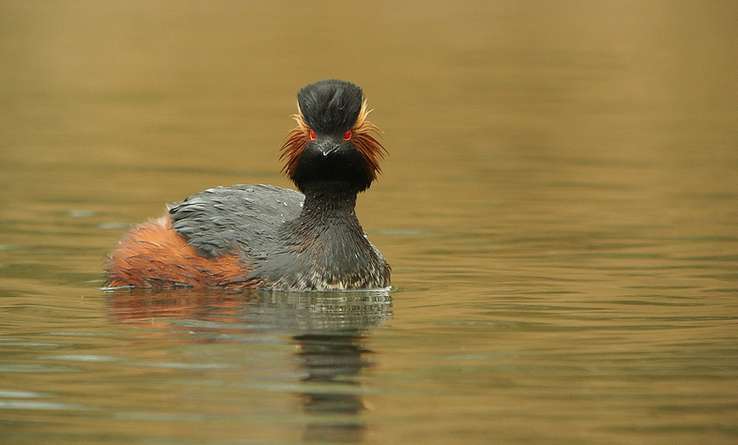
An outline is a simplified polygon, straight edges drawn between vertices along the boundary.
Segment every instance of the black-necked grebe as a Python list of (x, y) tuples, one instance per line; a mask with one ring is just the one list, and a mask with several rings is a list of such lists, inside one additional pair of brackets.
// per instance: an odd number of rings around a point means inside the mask
[(282, 147), (283, 170), (301, 192), (269, 185), (240, 185), (208, 189), (169, 207), (168, 215), (133, 228), (111, 254), (108, 269), (108, 285), (152, 288), (191, 287), (263, 288), (291, 290), (311, 290), (382, 288), (390, 286), (390, 268), (380, 251), (368, 241), (355, 214), (356, 194), (369, 188), (380, 171), (379, 162), (386, 151), (377, 138), (378, 128), (367, 119), (369, 112), (361, 88), (349, 82), (336, 80), (324, 80), (306, 86), (298, 92), (298, 113), (293, 116), (298, 126), (291, 131)]

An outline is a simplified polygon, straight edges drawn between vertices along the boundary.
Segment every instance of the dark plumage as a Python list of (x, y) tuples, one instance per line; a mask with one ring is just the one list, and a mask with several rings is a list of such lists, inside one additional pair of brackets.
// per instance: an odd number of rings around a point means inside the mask
[(168, 215), (159, 220), (136, 227), (112, 253), (108, 269), (110, 285), (145, 287), (261, 287), (277, 289), (306, 290), (381, 288), (390, 285), (390, 269), (381, 253), (368, 241), (354, 212), (357, 193), (370, 187), (379, 170), (378, 161), (384, 150), (374, 135), (378, 129), (367, 120), (368, 110), (360, 88), (348, 82), (329, 79), (306, 86), (298, 94), (297, 128), (291, 131), (282, 149), (285, 171), (302, 192), (266, 185), (241, 185), (208, 189), (170, 207)]
[(363, 94), (361, 88), (349, 82), (337, 80), (327, 80), (305, 86), (298, 92), (298, 104), (306, 122), (315, 131), (323, 133), (341, 133), (351, 128), (356, 121), (362, 105)]

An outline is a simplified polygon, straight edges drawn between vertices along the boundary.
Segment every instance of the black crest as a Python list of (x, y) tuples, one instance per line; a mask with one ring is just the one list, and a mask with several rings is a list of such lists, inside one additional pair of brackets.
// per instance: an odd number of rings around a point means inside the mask
[(356, 121), (362, 105), (363, 92), (361, 88), (350, 82), (338, 80), (324, 80), (303, 87), (298, 94), (298, 103), (305, 122), (313, 129), (321, 133), (340, 133), (350, 129)]

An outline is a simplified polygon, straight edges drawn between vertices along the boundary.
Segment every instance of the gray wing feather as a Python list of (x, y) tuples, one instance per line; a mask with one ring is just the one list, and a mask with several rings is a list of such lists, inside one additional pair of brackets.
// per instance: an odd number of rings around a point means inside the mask
[(293, 190), (267, 185), (234, 185), (236, 186), (211, 188), (170, 206), (169, 211), (173, 228), (204, 256), (215, 257), (236, 251), (259, 257), (265, 255), (264, 248), (275, 237), (277, 228), (285, 222), (295, 218), (300, 214), (305, 196)]

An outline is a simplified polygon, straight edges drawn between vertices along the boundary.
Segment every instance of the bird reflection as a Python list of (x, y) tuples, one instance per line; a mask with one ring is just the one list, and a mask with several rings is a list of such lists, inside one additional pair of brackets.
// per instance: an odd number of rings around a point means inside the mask
[(272, 311), (275, 307), (280, 308), (272, 313), (279, 315), (281, 326), (289, 326), (294, 333), (291, 340), (296, 344), (298, 364), (304, 372), (302, 390), (299, 394), (303, 410), (308, 419), (304, 433), (304, 441), (312, 443), (343, 443), (360, 442), (363, 438), (366, 427), (360, 416), (366, 405), (363, 400), (360, 379), (361, 372), (373, 363), (368, 357), (374, 352), (364, 347), (370, 330), (391, 316), (391, 299), (387, 291), (376, 292), (306, 293), (287, 296), (279, 293), (261, 297), (260, 308)]
[(198, 327), (189, 322), (184, 325), (190, 334), (182, 337), (183, 341), (215, 342), (234, 341), (234, 326), (242, 334), (272, 332), (286, 335), (296, 347), (295, 360), (301, 376), (297, 395), (306, 420), (303, 436), (304, 441), (312, 443), (350, 443), (363, 441), (366, 427), (362, 414), (367, 405), (363, 399), (364, 390), (361, 383), (361, 371), (372, 366), (374, 352), (365, 346), (372, 329), (392, 316), (391, 298), (388, 291), (307, 293), (274, 292), (254, 292), (247, 294), (176, 292), (145, 293), (117, 292), (110, 295), (109, 306), (111, 315), (119, 322), (162, 328), (160, 332), (170, 332), (183, 329), (182, 323), (172, 323), (172, 319), (205, 322), (202, 335), (191, 335)]
[[(303, 368), (307, 374), (302, 381), (308, 384), (301, 395), (303, 410), (313, 421), (309, 422), (305, 431), (305, 440), (309, 442), (361, 442), (365, 427), (359, 416), (365, 407), (361, 395), (359, 377), (360, 371), (372, 363), (364, 357), (371, 352), (363, 347), (360, 331), (351, 330), (346, 332), (305, 334), (293, 337), (300, 347), (298, 355)], [(326, 417), (332, 421), (322, 421), (320, 417)]]

